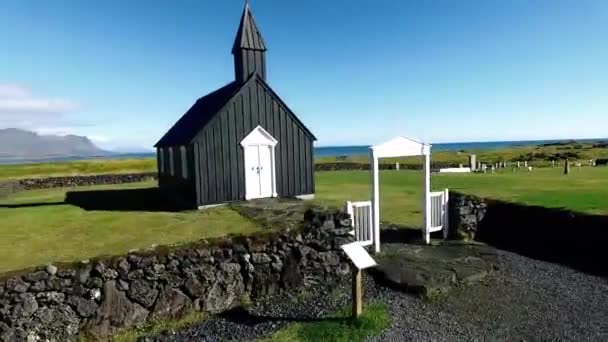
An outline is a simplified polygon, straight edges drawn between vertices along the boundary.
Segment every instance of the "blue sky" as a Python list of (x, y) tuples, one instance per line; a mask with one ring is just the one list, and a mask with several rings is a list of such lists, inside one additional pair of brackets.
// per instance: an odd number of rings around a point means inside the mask
[[(415, 1), (385, 0), (318, 0), (296, 1), (251, 0), (251, 6), (268, 48), (268, 81), (319, 139), (317, 146), (374, 143), (399, 134), (434, 142), (608, 137), (608, 0), (478, 0), (425, 0)], [(103, 148), (129, 150), (150, 148), (197, 98), (233, 80), (233, 66), (230, 52), (243, 5), (243, 1), (159, 0), (52, 1), (4, 0), (0, 4), (0, 39), (3, 47), (0, 57), (0, 127), (20, 127), (48, 133), (88, 135)]]

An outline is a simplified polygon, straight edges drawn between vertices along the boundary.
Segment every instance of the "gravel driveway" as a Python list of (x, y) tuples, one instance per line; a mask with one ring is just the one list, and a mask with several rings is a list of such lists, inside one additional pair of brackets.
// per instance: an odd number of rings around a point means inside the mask
[[(365, 293), (366, 299), (375, 298), (387, 302), (392, 320), (390, 328), (370, 341), (392, 341), (427, 340), (451, 341), (460, 340), (573, 340), (608, 341), (608, 280), (579, 272), (566, 267), (532, 259), (508, 252), (499, 251), (498, 270), (481, 283), (456, 289), (443, 298), (427, 301), (377, 284), (370, 276), (366, 275)], [(269, 302), (257, 304), (250, 309), (250, 314), (230, 314), (216, 317), (175, 334), (146, 338), (141, 341), (221, 341), (226, 340), (251, 341), (268, 334), (293, 321), (313, 319), (350, 303), (349, 283), (347, 279), (336, 291), (325, 291), (297, 304), (285, 295), (278, 296)]]

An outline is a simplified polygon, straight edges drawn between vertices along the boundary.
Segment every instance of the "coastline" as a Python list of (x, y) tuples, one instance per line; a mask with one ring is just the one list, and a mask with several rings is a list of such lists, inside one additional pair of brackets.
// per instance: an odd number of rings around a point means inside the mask
[[(596, 139), (564, 139), (542, 140), (506, 141), (470, 142), (437, 143), (432, 145), (433, 151), (438, 152), (458, 152), (477, 153), (481, 151), (486, 151), (525, 147), (542, 147), (543, 145), (576, 144), (591, 144), (595, 142), (607, 142), (608, 138), (598, 138)], [(100, 155), (82, 156), (54, 156), (34, 158), (20, 157), (0, 157), (0, 165), (19, 164), (29, 164), (55, 162), (61, 162), (116, 159), (141, 159), (156, 158), (156, 152), (141, 152), (139, 153), (105, 153)], [(347, 146), (322, 146), (314, 148), (315, 159), (323, 158), (340, 157), (367, 156), (369, 145), (351, 145)]]

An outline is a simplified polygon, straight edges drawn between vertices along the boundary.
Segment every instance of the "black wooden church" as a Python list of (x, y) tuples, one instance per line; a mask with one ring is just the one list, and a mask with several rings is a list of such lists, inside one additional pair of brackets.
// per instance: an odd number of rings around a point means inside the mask
[(194, 206), (200, 207), (225, 202), (268, 197), (312, 197), (314, 193), (313, 144), (315, 137), (266, 82), (266, 46), (248, 5), (246, 3), (232, 50), (234, 58), (235, 80), (198, 100), (168, 131), (156, 144), (159, 175), (159, 186), (162, 191), (181, 198)]

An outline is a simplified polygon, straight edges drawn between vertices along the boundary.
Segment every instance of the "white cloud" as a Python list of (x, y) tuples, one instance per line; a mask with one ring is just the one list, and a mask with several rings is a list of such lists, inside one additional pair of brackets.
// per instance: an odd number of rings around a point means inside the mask
[(31, 130), (44, 134), (72, 134), (74, 130), (70, 127), (76, 127), (83, 126), (66, 119), (65, 114), (79, 109), (79, 105), (75, 102), (67, 99), (46, 97), (34, 95), (28, 88), (17, 84), (4, 84), (0, 83), (0, 128), (19, 128)]
[(68, 100), (58, 99), (39, 99), (27, 97), (21, 98), (0, 98), (0, 115), (4, 114), (8, 114), (12, 115), (20, 113), (36, 113), (40, 114), (53, 113), (59, 113), (71, 111), (79, 108), (76, 104)]
[(29, 90), (24, 87), (14, 84), (0, 84), (0, 99), (5, 98), (20, 98), (27, 97), (29, 94)]
[(0, 119), (10, 119), (25, 114), (30, 116), (34, 116), (38, 115), (42, 116), (55, 113), (64, 113), (76, 110), (79, 108), (78, 104), (70, 100), (57, 98), (39, 97), (32, 94), (29, 89), (18, 85), (10, 84), (0, 84)]

